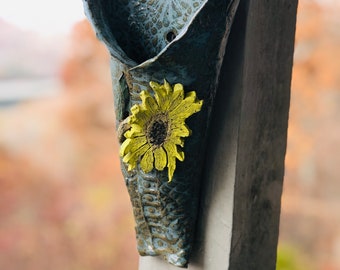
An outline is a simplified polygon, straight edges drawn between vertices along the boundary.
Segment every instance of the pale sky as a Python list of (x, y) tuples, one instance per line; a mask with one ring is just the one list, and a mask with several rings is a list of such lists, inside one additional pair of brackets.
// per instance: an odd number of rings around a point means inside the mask
[(69, 32), (74, 23), (85, 18), (83, 10), (82, 0), (0, 0), (0, 18), (25, 30), (32, 30), (40, 33), (44, 35), (65, 34)]
[[(16, 25), (25, 30), (32, 30), (45, 35), (67, 34), (74, 23), (84, 18), (82, 0), (0, 0), (0, 18), (4, 19), (8, 22)], [(340, 0), (317, 0), (318, 2), (322, 3), (333, 4)]]

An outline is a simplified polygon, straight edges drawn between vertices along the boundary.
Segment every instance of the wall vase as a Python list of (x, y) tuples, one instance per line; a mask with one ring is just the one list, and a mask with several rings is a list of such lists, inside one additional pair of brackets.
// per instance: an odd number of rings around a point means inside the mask
[(121, 168), (131, 200), (136, 224), (137, 247), (140, 255), (162, 256), (167, 262), (180, 267), (187, 267), (192, 246), (196, 223), (200, 182), (205, 155), (205, 149), (210, 113), (212, 109), (227, 40), (239, 0), (83, 0), (85, 12), (92, 24), (99, 39), (105, 43), (111, 55), (111, 70), (114, 96), (117, 133), (120, 144)]

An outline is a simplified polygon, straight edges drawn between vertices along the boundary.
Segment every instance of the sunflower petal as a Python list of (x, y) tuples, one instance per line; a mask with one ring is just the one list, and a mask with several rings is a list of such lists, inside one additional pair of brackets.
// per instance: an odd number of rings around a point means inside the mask
[(188, 126), (184, 123), (185, 124), (179, 124), (175, 126), (171, 126), (171, 136), (186, 137), (190, 136), (192, 132), (191, 131)]
[[(128, 154), (126, 153), (134, 152), (140, 148), (147, 143), (147, 140), (145, 136), (141, 136), (141, 137), (132, 138), (132, 139), (128, 139), (125, 141), (124, 142), (121, 147), (121, 155)], [(129, 141), (126, 146), (125, 143), (127, 141), (129, 140)]]
[(131, 153), (129, 153), (123, 157), (123, 162), (127, 163), (128, 165), (128, 171), (129, 171), (133, 170), (136, 166), (136, 165), (138, 158)]
[(142, 170), (146, 173), (150, 172), (153, 168), (154, 158), (153, 153), (151, 147), (144, 155), (142, 159), (141, 160), (140, 167), (141, 165)]
[(197, 101), (196, 98), (196, 94), (194, 91), (187, 93), (186, 97), (177, 107), (170, 111), (170, 117), (173, 118), (178, 118), (185, 119), (197, 112), (200, 111), (203, 104), (203, 100)]
[(151, 88), (155, 91), (155, 89), (159, 89), (161, 86), (159, 83), (152, 81), (151, 80), (149, 84)]
[(168, 159), (170, 159), (170, 157), (176, 157), (178, 160), (183, 161), (184, 159), (184, 152), (178, 147), (174, 144), (170, 142), (168, 142), (164, 144), (164, 148), (167, 153)]
[(178, 148), (180, 147), (176, 147), (176, 151), (177, 149), (176, 154), (177, 155), (175, 155), (178, 160), (183, 161), (184, 161), (185, 156), (184, 152), (180, 149)]
[(132, 140), (128, 138), (129, 139), (127, 139), (121, 144), (120, 149), (120, 156), (124, 156), (126, 152), (126, 148), (128, 147)]
[(171, 157), (170, 159), (169, 157), (168, 164), (168, 182), (171, 182), (174, 174), (174, 172), (176, 168), (176, 162), (175, 158)]
[(162, 85), (158, 84), (157, 82), (151, 81), (149, 84), (152, 89), (153, 90), (155, 94), (155, 98), (159, 105), (160, 105), (159, 101), (163, 99), (165, 96), (166, 98), (166, 92)]
[(135, 104), (135, 105), (131, 107), (132, 116), (129, 116), (129, 120), (128, 123), (131, 124), (135, 123), (141, 126), (144, 126), (146, 122), (148, 122), (150, 118), (152, 115), (149, 111), (145, 110), (143, 110), (140, 106), (140, 105)]
[(128, 163), (135, 166), (135, 165), (139, 158), (145, 154), (147, 150), (151, 147), (149, 144), (145, 144), (136, 150), (132, 152), (128, 152), (123, 158), (123, 162)]
[(130, 129), (125, 132), (124, 134), (125, 138), (132, 138), (139, 137), (144, 135), (143, 129), (140, 125), (133, 123), (134, 124), (130, 124)]
[(182, 147), (184, 147), (184, 138), (176, 136), (170, 136), (168, 139), (167, 137), (166, 144), (171, 144), (178, 145)]
[(184, 88), (182, 84), (178, 83), (174, 85), (173, 90), (175, 92), (180, 92), (184, 94)]
[(143, 129), (140, 125), (133, 123), (131, 124), (130, 125), (131, 129), (136, 130), (138, 132), (142, 132), (143, 130)]
[[(134, 115), (140, 111), (140, 108), (138, 104), (133, 105), (130, 109), (133, 116)], [(132, 118), (131, 120), (131, 115), (130, 117), (130, 121), (128, 122), (131, 122)]]
[(167, 164), (167, 158), (166, 153), (162, 147), (158, 147), (160, 148), (156, 148), (154, 152), (155, 166), (156, 169), (160, 171), (162, 171), (165, 167)]
[(172, 99), (171, 104), (169, 107), (169, 111), (173, 110), (175, 108), (183, 101), (184, 97), (184, 92), (183, 85), (181, 84), (175, 84), (174, 86), (174, 90), (171, 99)]
[(174, 93), (181, 93), (181, 101), (180, 103), (178, 102), (172, 106), (172, 109), (178, 108), (176, 107), (181, 104), (181, 102), (194, 103), (196, 100), (197, 99), (195, 91), (191, 91), (185, 94), (184, 91), (183, 85), (181, 84), (176, 84), (174, 87)]
[[(171, 96), (170, 94), (172, 90), (170, 84), (167, 82), (167, 85), (161, 85), (155, 82), (151, 81), (150, 84), (151, 88), (154, 90), (155, 94), (155, 98), (161, 111), (167, 111), (170, 103)], [(167, 92), (170, 91), (169, 93)], [(170, 90), (169, 88), (170, 86)]]
[(190, 91), (186, 93), (185, 99), (192, 101), (190, 102), (195, 102), (197, 99), (196, 92), (194, 91)]
[(167, 95), (169, 95), (173, 91), (171, 86), (164, 78), (164, 84), (163, 85)]
[(142, 102), (142, 106), (144, 110), (142, 111), (149, 111), (153, 113), (153, 114), (158, 111), (158, 106), (153, 97), (146, 91), (142, 91), (140, 95)]

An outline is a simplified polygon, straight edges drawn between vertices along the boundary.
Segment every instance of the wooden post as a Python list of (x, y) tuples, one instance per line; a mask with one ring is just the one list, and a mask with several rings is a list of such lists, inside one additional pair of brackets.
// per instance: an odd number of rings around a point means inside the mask
[[(188, 269), (193, 270), (268, 270), (275, 269), (281, 198), (287, 131), (291, 75), (296, 17), (297, 0), (284, 0), (268, 1), (246, 0), (241, 1), (228, 43), (215, 104), (211, 126), (205, 172), (203, 179), (200, 213), (193, 254)], [(165, 270), (178, 269), (156, 257), (141, 257), (139, 270)]]

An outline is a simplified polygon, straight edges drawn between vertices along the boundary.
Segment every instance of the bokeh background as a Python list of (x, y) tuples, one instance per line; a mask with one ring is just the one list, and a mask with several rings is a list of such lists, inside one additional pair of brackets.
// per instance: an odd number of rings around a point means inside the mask
[[(135, 246), (134, 224), (129, 200), (119, 168), (118, 147), (115, 132), (108, 53), (102, 44), (97, 41), (91, 27), (84, 18), (81, 0), (42, 1), (0, 0), (0, 269), (19, 270), (94, 270), (137, 270), (138, 258)], [(340, 38), (340, 3), (336, 0), (300, 0), (298, 14), (292, 86), (292, 94), (288, 136), (288, 142), (277, 270), (340, 270)]]

